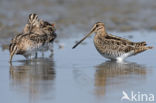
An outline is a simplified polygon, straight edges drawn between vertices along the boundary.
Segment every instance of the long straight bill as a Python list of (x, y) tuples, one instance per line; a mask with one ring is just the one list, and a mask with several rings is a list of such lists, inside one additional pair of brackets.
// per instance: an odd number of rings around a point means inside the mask
[(94, 29), (82, 39), (71, 48), (73, 49), (77, 47), (77, 46), (89, 36), (93, 33)]

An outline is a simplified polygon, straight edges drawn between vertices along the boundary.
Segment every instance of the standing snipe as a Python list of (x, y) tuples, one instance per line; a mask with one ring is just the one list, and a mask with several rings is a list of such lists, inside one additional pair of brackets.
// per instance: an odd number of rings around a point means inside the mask
[(35, 32), (35, 29), (33, 28), (39, 27), (39, 21), (40, 21), (37, 14), (33, 13), (31, 14), (29, 14), (28, 18), (27, 23), (24, 28), (23, 31), (24, 35), (25, 34), (32, 32)]
[(44, 56), (44, 52), (50, 50), (52, 56), (53, 54), (53, 42), (57, 35), (55, 32), (56, 30), (54, 24), (51, 24), (46, 21), (40, 20), (40, 25), (41, 31), (43, 28), (43, 33), (40, 34), (46, 34), (48, 38), (44, 44), (40, 49), (39, 47), (39, 51), (43, 52), (42, 53), (42, 56)]
[(27, 24), (26, 25), (22, 33), (21, 33), (17, 35), (13, 38), (9, 47), (10, 55), (10, 61), (12, 61), (12, 58), (14, 54), (19, 54), (25, 56), (27, 58), (33, 54), (34, 54), (41, 48), (46, 44), (50, 43), (54, 42), (53, 41), (56, 37), (55, 29), (54, 25), (42, 20), (39, 20), (37, 15), (32, 14), (30, 15), (29, 16), (29, 23)]
[(33, 13), (34, 14), (29, 14), (28, 19), (28, 21), (23, 30), (22, 33), (20, 33), (14, 37), (11, 41), (11, 43), (15, 43), (19, 41), (17, 40), (21, 40), (19, 39), (23, 36), (22, 35), (31, 33), (35, 33), (35, 34), (40, 30), (39, 27), (40, 23), (39, 22), (38, 15)]
[(105, 31), (104, 23), (100, 22), (97, 22), (93, 27), (91, 30), (91, 32), (87, 35), (75, 45), (72, 47), (75, 48), (77, 46), (84, 40), (94, 32), (95, 32), (94, 40), (94, 44), (97, 50), (100, 54), (106, 58), (113, 60), (122, 61), (126, 58), (130, 56), (132, 56), (142, 52), (149, 49), (150, 49), (154, 48), (150, 46), (146, 46), (146, 42), (132, 42), (126, 39), (124, 39), (120, 37), (114, 36), (110, 34), (107, 34), (106, 29)]

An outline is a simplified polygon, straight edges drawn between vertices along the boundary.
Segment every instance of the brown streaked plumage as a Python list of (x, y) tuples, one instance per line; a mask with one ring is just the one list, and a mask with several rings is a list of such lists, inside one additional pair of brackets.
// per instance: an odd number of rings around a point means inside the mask
[(31, 35), (29, 34), (23, 34), (19, 35), (20, 37), (20, 39), (19, 40), (15, 42), (10, 44), (9, 48), (10, 54), (10, 61), (12, 61), (12, 58), (14, 54), (17, 54), (22, 55), (27, 58), (33, 54), (34, 53), (36, 53), (37, 49), (43, 45), (45, 43), (43, 42), (45, 37), (43, 39), (42, 37), (38, 38), (37, 38), (38, 36), (34, 38), (32, 39), (34, 40), (30, 40), (33, 38), (29, 36)]
[(76, 44), (72, 47), (75, 48), (77, 46), (84, 40), (94, 32), (95, 32), (94, 40), (94, 44), (98, 52), (103, 56), (109, 59), (114, 60), (121, 61), (130, 56), (132, 56), (147, 50), (150, 49), (154, 48), (150, 46), (146, 46), (146, 42), (133, 42), (123, 38), (111, 35), (112, 34), (107, 34), (106, 29), (105, 31), (104, 23), (100, 22), (97, 22), (93, 27), (91, 30), (92, 31)]
[(33, 28), (37, 26), (38, 28), (39, 24), (39, 19), (37, 14), (33, 13), (32, 13), (30, 14), (29, 14), (27, 23), (24, 28), (23, 31), (24, 35), (25, 34), (32, 32), (33, 32), (34, 29)]
[(13, 42), (17, 42), (19, 39), (20, 41), (20, 39), (22, 36), (22, 34), (29, 34), (30, 32), (35, 33), (39, 31), (39, 24), (40, 26), (38, 15), (34, 13), (30, 13), (32, 14), (29, 14), (28, 18), (27, 23), (24, 28), (22, 32), (23, 33), (20, 33), (14, 37), (11, 41), (13, 44)]
[[(56, 31), (54, 24), (52, 24), (46, 21), (44, 21), (40, 19), (38, 19), (38, 15), (36, 14), (30, 14), (28, 20), (28, 22), (25, 27), (23, 31), (24, 33), (28, 33), (30, 32), (41, 35), (43, 34), (47, 34), (48, 38), (48, 39), (46, 40), (50, 42), (46, 42), (38, 51), (41, 51), (42, 53), (42, 57), (44, 54), (44, 52), (50, 50), (51, 52), (51, 56), (53, 53), (53, 42), (56, 37), (56, 35), (55, 31)], [(36, 28), (41, 28), (38, 30), (36, 30)], [(37, 58), (37, 54), (36, 52), (36, 56)]]
[(39, 20), (36, 24), (31, 27), (31, 29), (26, 29), (30, 31), (23, 32), (17, 35), (13, 38), (9, 47), (10, 55), (10, 61), (12, 61), (12, 58), (14, 54), (19, 54), (25, 56), (27, 58), (31, 55), (35, 53), (46, 44), (50, 43), (54, 42), (53, 41), (56, 37), (55, 29), (54, 25), (42, 20)]
[(42, 57), (44, 54), (44, 52), (50, 50), (51, 52), (51, 56), (53, 53), (53, 41), (55, 40), (56, 36), (57, 36), (55, 32), (56, 30), (55, 26), (53, 25), (55, 24), (50, 24), (50, 23), (46, 21), (40, 20), (40, 28), (41, 28), (43, 33), (39, 32), (41, 33), (37, 33), (41, 35), (44, 34), (46, 34), (48, 38), (47, 39), (45, 43), (45, 44), (38, 50), (42, 52)]

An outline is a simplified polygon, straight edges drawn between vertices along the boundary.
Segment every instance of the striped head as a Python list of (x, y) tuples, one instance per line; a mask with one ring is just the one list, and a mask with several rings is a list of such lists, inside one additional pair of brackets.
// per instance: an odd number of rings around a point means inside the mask
[(17, 47), (16, 43), (11, 43), (9, 46), (10, 58), (10, 62), (11, 62), (14, 55), (15, 54), (17, 53)]
[(93, 31), (96, 35), (100, 35), (99, 34), (103, 36), (104, 36), (108, 33), (106, 33), (104, 23), (100, 22), (96, 22), (98, 23), (95, 23), (90, 32), (82, 39), (76, 44), (72, 47), (74, 48), (77, 47), (79, 44), (92, 34), (93, 34)]
[(39, 23), (39, 19), (37, 14), (33, 13), (31, 14), (29, 14), (28, 20), (28, 24), (32, 25), (33, 26), (37, 25)]
[(100, 22), (98, 22), (95, 24), (94, 25), (91, 30), (91, 33), (94, 32), (97, 34), (101, 33), (99, 34), (104, 33), (106, 33), (104, 23)]
[(23, 33), (25, 34), (29, 34), (31, 32), (33, 32), (31, 31), (35, 28), (38, 28), (39, 26), (39, 19), (37, 14), (31, 13), (33, 14), (29, 14), (27, 23), (24, 28)]

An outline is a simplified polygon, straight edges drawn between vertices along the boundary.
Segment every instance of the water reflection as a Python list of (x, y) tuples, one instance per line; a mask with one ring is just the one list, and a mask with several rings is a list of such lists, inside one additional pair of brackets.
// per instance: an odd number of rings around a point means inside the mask
[[(54, 62), (51, 57), (50, 59), (44, 58), (38, 58), (40, 59), (35, 59), (31, 61), (20, 61), (18, 62), (22, 64), (17, 66), (10, 65), (10, 75), (11, 85), (10, 85), (12, 90), (18, 92), (18, 94), (22, 94), (27, 95), (29, 100), (32, 101), (34, 101), (42, 97), (43, 99), (45, 95), (49, 93), (53, 92), (54, 88), (55, 72), (54, 66), (55, 68)], [(53, 98), (53, 97), (53, 95), (49, 95), (52, 96), (48, 98)]]
[(112, 86), (111, 90), (112, 89), (118, 89), (122, 87), (126, 87), (127, 90), (128, 86), (133, 86), (137, 83), (141, 83), (140, 84), (144, 81), (146, 73), (147, 73), (146, 68), (145, 66), (134, 63), (132, 63), (128, 62), (123, 64), (114, 62), (112, 61), (108, 61), (96, 66), (95, 79), (95, 93), (97, 96), (101, 96), (105, 95), (107, 90), (106, 91), (106, 86)]

